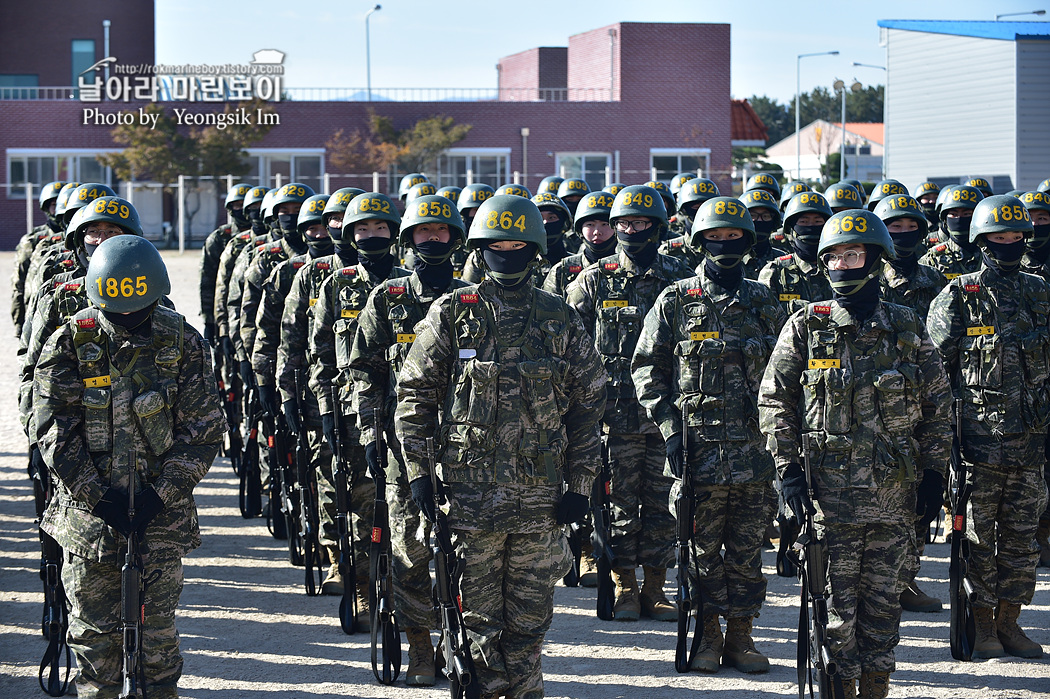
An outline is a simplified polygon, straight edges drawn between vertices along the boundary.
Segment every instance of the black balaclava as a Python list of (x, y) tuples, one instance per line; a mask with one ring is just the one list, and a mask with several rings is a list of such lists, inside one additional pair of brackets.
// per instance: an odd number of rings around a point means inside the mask
[(370, 274), (382, 278), (386, 278), (392, 270), (395, 262), (394, 257), (390, 253), (393, 240), (387, 237), (369, 237), (355, 242), (360, 262)]
[(451, 261), (451, 256), (453, 249), (453, 241), (445, 242), (433, 240), (427, 240), (413, 245), (417, 258), (414, 270), (424, 284), (435, 291), (442, 291), (448, 288), (453, 278), (453, 265)]
[(820, 235), (824, 224), (803, 226), (796, 223), (792, 229), (792, 235), (789, 237), (791, 246), (796, 254), (802, 259), (811, 264), (816, 264), (818, 247)]
[(516, 289), (522, 286), (530, 279), (532, 271), (531, 266), (538, 250), (538, 245), (530, 242), (520, 249), (514, 250), (491, 250), (487, 245), (481, 248), (482, 257), (489, 274), (495, 282), (508, 289)]
[(760, 259), (769, 253), (772, 247), (769, 241), (772, 234), (778, 227), (778, 222), (775, 220), (767, 221), (754, 221), (754, 225), (756, 234), (756, 242), (751, 251), (752, 256)]
[(607, 256), (614, 254), (618, 240), (615, 234), (608, 238), (605, 242), (599, 243), (593, 243), (584, 238), (582, 249), (583, 254), (588, 263), (593, 263)]
[(1020, 269), (1020, 262), (1025, 250), (1025, 241), (1021, 240), (1011, 243), (997, 243), (989, 241), (985, 235), (981, 241), (981, 247), (984, 263), (1004, 276), (1013, 275)]
[(969, 239), (969, 234), (972, 217), (959, 218), (946, 216), (944, 220), (945, 228), (951, 240), (964, 250), (967, 254), (972, 255), (977, 251), (976, 243), (971, 243)]
[(233, 221), (234, 225), (239, 232), (251, 227), (252, 223), (247, 216), (243, 209), (229, 209), (228, 211)]
[(920, 202), (920, 206), (929, 224), (931, 229), (935, 229), (939, 224), (939, 219), (936, 210), (936, 203), (924, 204)]
[(666, 226), (653, 219), (653, 225), (641, 232), (626, 232), (616, 231), (616, 237), (626, 256), (642, 269), (648, 268), (656, 258), (658, 247), (658, 243)]
[(747, 253), (751, 246), (751, 242), (746, 235), (741, 238), (717, 241), (704, 239), (700, 241), (704, 254), (704, 270), (707, 277), (711, 279), (726, 290), (733, 290), (738, 287), (743, 276), (742, 258)]
[(333, 242), (333, 248), (335, 253), (343, 264), (347, 266), (355, 265), (359, 262), (359, 257), (356, 248), (348, 241), (344, 241), (342, 234), (343, 230), (341, 226), (339, 227), (327, 225), (329, 236)]
[(64, 231), (64, 227), (62, 218), (46, 211), (46, 224), (53, 233), (61, 233)]
[(1029, 256), (1041, 264), (1045, 264), (1050, 255), (1050, 224), (1040, 224), (1032, 226), (1034, 229), (1032, 237), (1027, 240), (1027, 251)]
[(547, 241), (547, 251), (544, 256), (552, 264), (556, 263), (568, 255), (564, 243), (564, 237), (563, 233), (565, 222), (561, 212), (556, 212), (558, 216), (557, 220), (544, 223)]
[(832, 286), (834, 298), (858, 321), (863, 321), (871, 315), (879, 301), (881, 289), (878, 280), (881, 267), (878, 263), (881, 257), (881, 248), (865, 244), (866, 254), (864, 263), (860, 268), (835, 270), (827, 269), (826, 271)]
[(156, 302), (144, 308), (127, 314), (103, 310), (101, 311), (108, 321), (129, 331), (137, 329), (149, 318), (151, 313), (156, 305)]
[(262, 218), (261, 211), (261, 207), (256, 207), (249, 210), (248, 215), (252, 231), (254, 235), (258, 236), (266, 234), (267, 228)]
[(577, 198), (571, 198), (573, 199), (566, 198), (562, 198), (562, 201), (569, 210), (570, 212), (570, 217), (574, 217), (579, 204), (583, 197)]
[(315, 259), (333, 254), (334, 248), (334, 243), (329, 234), (319, 238), (314, 238), (304, 235), (305, 241), (309, 249), (310, 258)]
[(896, 258), (890, 261), (891, 266), (906, 277), (914, 273), (918, 265), (918, 259), (915, 254), (923, 234), (920, 229), (906, 232), (890, 232), (890, 236), (894, 244)]

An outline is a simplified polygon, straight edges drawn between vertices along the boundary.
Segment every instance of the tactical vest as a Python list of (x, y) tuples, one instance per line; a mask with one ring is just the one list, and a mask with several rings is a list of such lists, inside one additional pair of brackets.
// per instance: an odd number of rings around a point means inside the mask
[(956, 305), (965, 333), (959, 340), (958, 383), (964, 403), (964, 416), (982, 423), (996, 436), (1045, 431), (1050, 418), (1050, 398), (1045, 384), (1050, 377), (1050, 332), (1048, 326), (1050, 311), (1050, 295), (1047, 284), (1041, 278), (1019, 273), (1021, 292), (1014, 317), (1005, 317), (1000, 304), (988, 287), (980, 283), (981, 273), (964, 275), (952, 282)]
[(55, 303), (59, 318), (64, 321), (88, 305), (84, 277), (76, 280), (65, 282), (60, 288), (55, 291), (56, 296)]
[(920, 258), (919, 263), (932, 267), (941, 272), (950, 281), (964, 274), (976, 272), (981, 268), (982, 257), (979, 253), (967, 258), (962, 248), (950, 239), (932, 248)]
[[(434, 299), (424, 301), (418, 295), (410, 283), (407, 277), (387, 281), (383, 284), (388, 312), (386, 320), (391, 338), (393, 342), (387, 349), (386, 358), (390, 365), (390, 394), (396, 393), (397, 378), (401, 371), (408, 353), (416, 338), (415, 327), (426, 315)], [(468, 285), (454, 278), (448, 291), (453, 291)]]
[(771, 275), (768, 281), (769, 287), (784, 305), (786, 311), (789, 315), (805, 307), (808, 302), (830, 299), (833, 294), (827, 277), (821, 273), (811, 275), (804, 272), (796, 260), (794, 254), (788, 254), (777, 258), (770, 263)]
[(659, 247), (658, 253), (681, 260), (693, 270), (704, 260), (701, 252), (693, 248), (689, 243), (690, 236), (687, 233), (678, 237), (674, 237), (663, 242)]
[(334, 323), (333, 328), (335, 348), (336, 366), (342, 381), (347, 381), (352, 345), (358, 322), (359, 315), (366, 303), (368, 296), (374, 285), (358, 266), (349, 266), (335, 272), (333, 278), (332, 298)]
[(921, 418), (921, 401), (918, 351), (921, 345), (922, 324), (917, 315), (905, 307), (881, 303), (890, 322), (890, 337), (877, 339), (872, 348), (858, 348), (854, 326), (840, 327), (833, 317), (834, 303), (809, 303), (805, 309), (804, 321), (807, 341), (806, 364), (802, 377), (801, 427), (814, 437), (821, 461), (822, 481), (840, 487), (884, 487), (895, 481), (899, 483), (914, 480), (918, 444), (912, 435)]
[[(336, 255), (330, 255), (311, 261), (306, 276), (306, 290), (309, 308), (312, 308), (320, 297), (323, 284), (333, 272), (341, 268), (342, 263)], [(314, 322), (314, 314), (307, 310), (307, 337), (311, 336)]]
[[(567, 349), (568, 307), (558, 296), (533, 288), (529, 314), (522, 335), (512, 343), (501, 342), (491, 308), (474, 286), (452, 291), (449, 312), (454, 371), (445, 400), (442, 424), (444, 448), (441, 460), (445, 479), (452, 482), (498, 482), (558, 486), (562, 481), (567, 438), (562, 419), (568, 408), (568, 397), (564, 390), (568, 365), (564, 359)], [(520, 420), (521, 433), (508, 434), (508, 425)], [(518, 389), (500, 390), (500, 377), (506, 382)]]

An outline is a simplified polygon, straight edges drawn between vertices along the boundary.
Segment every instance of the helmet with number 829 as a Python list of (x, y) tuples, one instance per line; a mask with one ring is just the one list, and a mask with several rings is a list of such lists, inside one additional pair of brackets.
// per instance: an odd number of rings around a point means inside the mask
[(108, 239), (101, 243), (91, 258), (86, 275), (87, 296), (92, 305), (102, 310), (120, 313), (130, 313), (144, 309), (170, 293), (170, 283), (166, 267), (160, 254), (150, 241), (138, 236), (124, 235)]

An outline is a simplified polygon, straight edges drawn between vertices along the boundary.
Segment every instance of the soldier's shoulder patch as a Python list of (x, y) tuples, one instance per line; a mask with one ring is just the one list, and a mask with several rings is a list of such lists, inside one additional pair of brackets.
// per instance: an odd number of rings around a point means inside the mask
[(479, 295), (476, 293), (462, 293), (458, 296), (461, 303), (466, 303), (475, 304), (479, 302)]
[(95, 329), (96, 325), (96, 320), (93, 318), (84, 318), (76, 320), (77, 327), (83, 330), (90, 330)]
[(568, 271), (573, 274), (577, 274), (583, 270), (582, 265), (568, 265)]
[(65, 259), (60, 261), (60, 263), (63, 267), (70, 268), (74, 266), (74, 260), (70, 259)]
[(791, 260), (793, 255), (789, 254), (787, 255), (781, 256), (777, 258), (777, 261), (782, 261), (782, 262)]
[(947, 250), (947, 245), (945, 244), (941, 244), (934, 248), (935, 251), (940, 252)]
[(831, 311), (831, 306), (827, 305), (812, 305), (812, 311), (817, 314), (830, 315)]
[(345, 267), (340, 270), (340, 275), (344, 277), (352, 277), (356, 276), (357, 272), (356, 268), (352, 266), (350, 267)]
[(964, 287), (965, 291), (972, 293), (980, 292), (980, 284), (965, 284)]
[(603, 269), (610, 271), (614, 271), (618, 270), (620, 266), (618, 262), (607, 262), (603, 264)]
[(671, 248), (680, 248), (684, 245), (682, 241), (670, 241), (669, 244)]
[(387, 287), (387, 290), (390, 295), (399, 295), (405, 293), (406, 289), (405, 285), (393, 285)]
[(276, 245), (271, 245), (269, 248), (269, 252), (274, 253), (278, 253), (282, 252), (283, 248), (280, 244), (274, 244)]

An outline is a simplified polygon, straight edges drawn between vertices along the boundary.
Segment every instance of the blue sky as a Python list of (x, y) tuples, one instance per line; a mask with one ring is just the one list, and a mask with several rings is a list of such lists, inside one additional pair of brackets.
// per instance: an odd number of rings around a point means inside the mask
[[(618, 21), (730, 23), (732, 40), (732, 94), (738, 98), (764, 94), (784, 102), (794, 98), (796, 55), (838, 49), (840, 55), (803, 59), (801, 78), (803, 92), (819, 85), (830, 86), (836, 77), (874, 85), (883, 81), (882, 70), (851, 66), (852, 62), (885, 65), (885, 52), (878, 44), (878, 19), (937, 19), (992, 20), (995, 13), (1050, 9), (1050, 0), (989, 1), (969, 0), (913, 2), (758, 2), (746, 0), (635, 2), (616, 0), (580, 3), (533, 0), (510, 2), (380, 0), (383, 8), (370, 18), (372, 87), (495, 87), (498, 58), (537, 46), (565, 46), (568, 36)], [(273, 47), (286, 53), (285, 87), (365, 87), (364, 15), (376, 2), (324, 0), (253, 0), (247, 4), (207, 0), (156, 0), (156, 54), (158, 63), (247, 63), (256, 50)], [(1014, 20), (1042, 20), (1031, 16)]]

